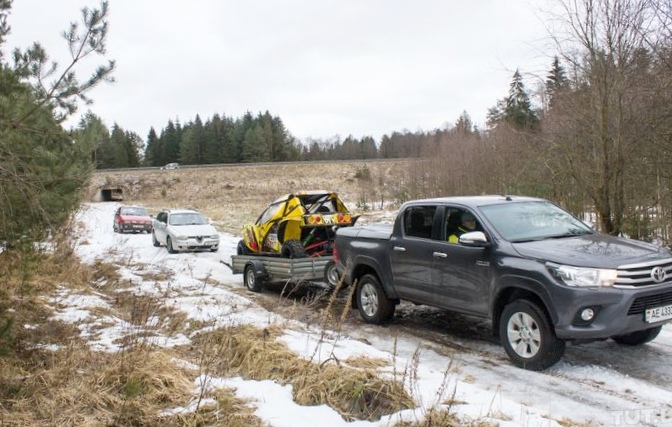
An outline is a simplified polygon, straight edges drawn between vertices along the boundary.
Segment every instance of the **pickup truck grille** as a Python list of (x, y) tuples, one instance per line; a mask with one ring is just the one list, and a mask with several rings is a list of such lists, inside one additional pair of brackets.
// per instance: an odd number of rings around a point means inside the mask
[[(615, 283), (614, 287), (626, 288), (641, 287), (645, 286), (656, 285), (662, 282), (672, 280), (672, 259), (665, 259), (647, 263), (631, 264), (617, 267), (618, 276)], [(664, 280), (654, 281), (654, 276), (653, 271), (658, 267), (665, 271), (665, 276)]]
[(628, 315), (634, 315), (643, 313), (646, 309), (651, 308), (664, 306), (668, 305), (672, 305), (672, 292), (667, 292), (665, 293), (636, 298), (628, 311)]

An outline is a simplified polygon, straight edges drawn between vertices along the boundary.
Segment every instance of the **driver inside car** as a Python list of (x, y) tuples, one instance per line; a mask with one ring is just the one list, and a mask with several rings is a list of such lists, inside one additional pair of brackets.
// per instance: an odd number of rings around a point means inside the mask
[(463, 212), (460, 216), (460, 224), (454, 232), (448, 236), (448, 242), (453, 243), (458, 243), (460, 236), (465, 233), (476, 230), (476, 220), (474, 216), (469, 212)]

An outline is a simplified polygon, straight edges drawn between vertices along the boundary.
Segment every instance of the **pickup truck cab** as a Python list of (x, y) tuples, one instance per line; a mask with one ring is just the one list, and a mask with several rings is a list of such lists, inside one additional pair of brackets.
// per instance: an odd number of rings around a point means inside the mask
[[(393, 318), (395, 307), (401, 300), (443, 308), (489, 319), (507, 354), (515, 365), (529, 370), (542, 370), (554, 365), (563, 355), (566, 342), (578, 343), (610, 339), (625, 345), (639, 345), (653, 340), (672, 317), (672, 255), (669, 250), (650, 243), (601, 234), (555, 204), (543, 199), (514, 196), (477, 196), (427, 199), (408, 202), (401, 207), (394, 223), (339, 228), (335, 238), (337, 266), (346, 283), (356, 285), (352, 301), (365, 322), (377, 324), (388, 322)], [(475, 222), (467, 228), (461, 221), (470, 215)]]

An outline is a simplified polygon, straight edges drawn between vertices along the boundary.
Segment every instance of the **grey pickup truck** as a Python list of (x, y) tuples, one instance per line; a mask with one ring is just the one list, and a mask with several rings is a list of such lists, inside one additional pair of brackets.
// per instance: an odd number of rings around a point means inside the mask
[(381, 224), (339, 228), (335, 238), (337, 268), (347, 284), (356, 285), (352, 302), (366, 323), (380, 324), (391, 321), (397, 304), (402, 300), (438, 307), (488, 319), (513, 364), (524, 369), (543, 370), (561, 360), (567, 342), (578, 343), (609, 339), (625, 345), (640, 345), (653, 340), (672, 317), (672, 255), (669, 250), (650, 243), (601, 234), (555, 204), (543, 199), (514, 196), (476, 196), (427, 199), (407, 202), (400, 209), (394, 224)]

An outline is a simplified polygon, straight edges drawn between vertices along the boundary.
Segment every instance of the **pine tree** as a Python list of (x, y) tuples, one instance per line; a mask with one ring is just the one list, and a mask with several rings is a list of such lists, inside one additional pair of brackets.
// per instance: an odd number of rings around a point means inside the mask
[[(36, 248), (32, 243), (51, 235), (69, 220), (71, 215), (78, 207), (81, 192), (88, 182), (93, 165), (92, 160), (97, 142), (95, 132), (78, 139), (78, 131), (66, 132), (60, 124), (76, 110), (78, 100), (90, 101), (88, 92), (102, 82), (110, 79), (114, 64), (112, 60), (98, 67), (90, 78), (78, 80), (75, 67), (87, 57), (104, 56), (107, 36), (107, 23), (108, 3), (103, 1), (100, 9), (82, 9), (82, 23), (73, 23), (64, 36), (74, 57), (61, 74), (57, 64), (50, 64), (45, 50), (37, 43), (24, 52), (15, 50), (13, 66), (0, 61), (0, 240), (8, 243), (9, 247)], [(10, 1), (0, 1), (0, 47), (10, 29), (6, 21), (11, 5)]]
[(548, 107), (552, 108), (554, 100), (561, 92), (569, 87), (569, 82), (564, 69), (561, 64), (559, 58), (555, 56), (545, 83), (546, 85), (546, 91)]
[(465, 111), (463, 111), (458, 119), (455, 124), (455, 131), (461, 134), (469, 134), (473, 133), (473, 123), (469, 114)]
[(159, 139), (153, 127), (151, 127), (147, 137), (147, 143), (145, 149), (143, 165), (147, 166), (159, 166), (165, 164), (161, 162), (160, 145)]
[(100, 169), (101, 163), (98, 158), (100, 147), (101, 146), (109, 143), (109, 131), (101, 119), (90, 111), (88, 111), (80, 120), (74, 136), (75, 140), (79, 142), (93, 147), (91, 158), (95, 169)]
[(203, 164), (204, 140), (204, 131), (202, 122), (199, 115), (197, 115), (195, 121), (185, 126), (179, 146), (180, 149), (179, 162), (185, 164)]
[(536, 128), (539, 122), (537, 114), (533, 111), (529, 97), (525, 90), (524, 84), (519, 70), (516, 70), (511, 81), (508, 97), (498, 101), (496, 106), (489, 109), (487, 116), (487, 122), (490, 127), (494, 128), (500, 123), (505, 123), (519, 130), (531, 130)]
[(180, 157), (180, 144), (182, 131), (179, 122), (175, 125), (172, 120), (169, 120), (167, 127), (162, 131), (160, 139), (162, 148), (163, 159), (162, 164), (174, 162), (178, 162)]
[(264, 134), (264, 130), (261, 124), (257, 124), (246, 132), (242, 145), (242, 163), (246, 163), (263, 162), (268, 161), (268, 153), (266, 149)]

